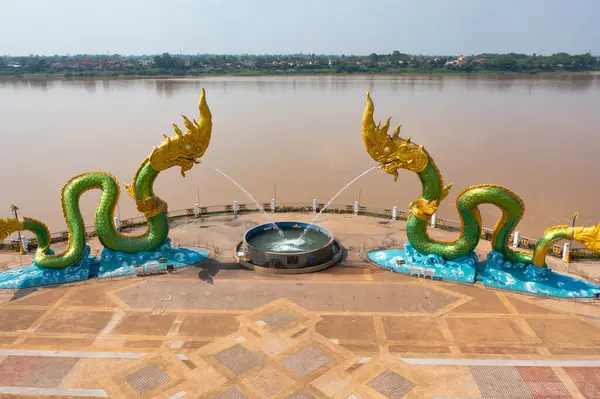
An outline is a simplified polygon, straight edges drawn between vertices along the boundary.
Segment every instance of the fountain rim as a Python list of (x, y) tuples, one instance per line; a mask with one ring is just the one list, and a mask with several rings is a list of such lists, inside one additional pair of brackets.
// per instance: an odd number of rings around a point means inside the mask
[[(321, 226), (309, 222), (289, 221), (278, 221), (271, 223), (264, 223), (253, 227), (247, 230), (244, 234), (244, 240), (243, 240), (247, 247), (261, 252), (285, 256), (289, 256), (309, 254), (331, 245), (335, 240), (333, 234), (328, 230)], [(268, 226), (272, 226), (274, 224), (280, 227), (284, 227), (280, 225), (296, 225), (303, 228), (314, 226), (318, 232), (329, 237), (328, 241), (322, 246), (307, 251), (287, 252), (278, 252), (261, 249), (249, 244), (248, 238), (262, 231), (266, 231)], [(258, 232), (257, 230), (262, 227), (264, 228)]]

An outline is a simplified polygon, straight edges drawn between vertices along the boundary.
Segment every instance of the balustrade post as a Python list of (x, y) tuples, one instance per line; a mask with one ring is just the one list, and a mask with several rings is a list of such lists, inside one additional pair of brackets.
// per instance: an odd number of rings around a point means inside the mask
[(516, 230), (513, 234), (513, 240), (512, 245), (515, 249), (516, 248), (519, 246), (520, 238), (520, 233), (517, 231)]
[(437, 217), (436, 213), (434, 212), (432, 216), (431, 215), (430, 226), (432, 227), (436, 227)]
[(564, 244), (562, 257), (562, 261), (565, 263), (571, 263), (570, 254), (570, 243), (568, 242)]

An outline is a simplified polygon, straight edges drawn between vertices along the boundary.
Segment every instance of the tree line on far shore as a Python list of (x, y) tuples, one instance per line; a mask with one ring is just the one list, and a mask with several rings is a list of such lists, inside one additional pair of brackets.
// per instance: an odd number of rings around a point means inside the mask
[(435, 56), (413, 55), (395, 51), (389, 54), (351, 55), (326, 55), (304, 54), (274, 55), (175, 55), (166, 53), (159, 55), (133, 56), (111, 55), (67, 55), (41, 56), (33, 55), (25, 57), (0, 56), (0, 75), (14, 75), (39, 74), (74, 76), (131, 75), (173, 75), (178, 76), (191, 75), (230, 74), (367, 74), (432, 73), (527, 73), (532, 74), (546, 72), (580, 72), (600, 70), (600, 58), (589, 54), (572, 55), (565, 53), (558, 53), (544, 56), (535, 54), (495, 54), (489, 53), (466, 56)]

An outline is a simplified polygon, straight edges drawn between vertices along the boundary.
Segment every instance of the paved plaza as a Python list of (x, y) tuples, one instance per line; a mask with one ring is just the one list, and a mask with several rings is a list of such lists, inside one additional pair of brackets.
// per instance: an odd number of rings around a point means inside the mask
[[(402, 222), (382, 223), (378, 219), (326, 214), (320, 224), (334, 233), (349, 252), (340, 265), (316, 274), (292, 276), (261, 275), (233, 264), (232, 250), (244, 230), (260, 221), (259, 215), (246, 215), (236, 219), (221, 217), (175, 225), (170, 232), (177, 244), (210, 242), (217, 251), (203, 264), (168, 275), (85, 282), (71, 286), (0, 293), (0, 396), (45, 397), (186, 398), (490, 398), (600, 398), (600, 306), (590, 303), (565, 302), (491, 290), (478, 284), (471, 286), (419, 279), (381, 270), (363, 261), (359, 251), (362, 246), (392, 245), (403, 240)], [(277, 220), (311, 220), (312, 214), (278, 215)], [(481, 243), (482, 254), (489, 243)]]

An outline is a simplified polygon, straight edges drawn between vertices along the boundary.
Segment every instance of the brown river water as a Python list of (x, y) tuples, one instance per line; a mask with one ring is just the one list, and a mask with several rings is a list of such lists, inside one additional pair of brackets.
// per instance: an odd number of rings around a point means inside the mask
[[(0, 189), (0, 216), (10, 216), (9, 203), (18, 204), (22, 214), (44, 220), (54, 232), (65, 228), (60, 205), (60, 188), (71, 176), (90, 171), (109, 171), (122, 183), (130, 181), (143, 159), (163, 140), (163, 134), (173, 135), (171, 123), (181, 124), (180, 113), (197, 118), (197, 101), (204, 86), (213, 116), (212, 141), (201, 163), (182, 178), (177, 167), (160, 174), (154, 192), (169, 203), (169, 209), (191, 208), (199, 196), (201, 205), (228, 204), (235, 200), (249, 202), (239, 190), (210, 167), (218, 167), (235, 179), (261, 202), (267, 202), (276, 195), (277, 202), (326, 202), (349, 181), (375, 164), (364, 149), (361, 136), (361, 121), (367, 90), (372, 92), (378, 121), (393, 116), (392, 125), (402, 124), (402, 136), (412, 136), (412, 142), (424, 145), (439, 167), (446, 182), (454, 182), (453, 189), (438, 211), (439, 217), (457, 220), (454, 198), (467, 186), (486, 183), (502, 184), (521, 196), (528, 208), (518, 229), (525, 235), (538, 238), (551, 225), (569, 223), (572, 212), (580, 211), (580, 224), (598, 223), (600, 124), (600, 76), (578, 75), (552, 78), (412, 76), (408, 77), (221, 77), (192, 79), (38, 80), (0, 81), (0, 128), (3, 168)], [(420, 193), (420, 184), (414, 173), (403, 170), (397, 182), (383, 171), (372, 170), (336, 199), (335, 204), (351, 204), (360, 197), (361, 205), (405, 209)], [(100, 193), (92, 191), (81, 196), (81, 207), (87, 225), (93, 224), (93, 213)], [(118, 212), (122, 218), (138, 216), (134, 204), (123, 189)], [(484, 226), (492, 228), (499, 215), (491, 205), (482, 207)]]

